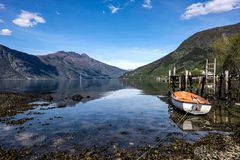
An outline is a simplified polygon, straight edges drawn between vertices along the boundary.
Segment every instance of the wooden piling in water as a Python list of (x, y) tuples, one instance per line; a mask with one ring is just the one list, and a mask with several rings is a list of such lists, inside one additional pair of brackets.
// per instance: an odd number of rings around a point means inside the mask
[(188, 70), (186, 70), (185, 73), (185, 90), (187, 88), (188, 84)]
[(204, 93), (205, 85), (206, 81), (206, 77), (202, 77), (202, 81), (201, 90), (201, 97), (203, 97)]
[(206, 75), (206, 79), (208, 76), (208, 59), (206, 59), (206, 72), (205, 70), (206, 74), (205, 72)]
[(238, 87), (237, 94), (236, 97), (237, 95), (237, 100), (239, 103), (240, 99), (240, 74), (238, 78), (237, 77), (238, 81)]
[(230, 75), (228, 79), (228, 91), (231, 91), (232, 87), (232, 76)]
[(228, 88), (229, 88), (228, 84), (229, 86), (229, 71), (226, 70), (225, 73), (225, 94), (227, 95), (229, 91)]
[(185, 76), (182, 76), (181, 79), (181, 83), (182, 81), (181, 86), (181, 91), (185, 91), (186, 87), (186, 81)]
[[(176, 67), (173, 68), (173, 70), (169, 70), (169, 83), (173, 91), (179, 90), (193, 92), (193, 84), (197, 79), (198, 83), (198, 87), (196, 91), (196, 93), (203, 97), (210, 94), (214, 96), (214, 95), (218, 96), (219, 99), (226, 99), (238, 101), (240, 100), (240, 76), (235, 76), (229, 74), (229, 71), (225, 71), (224, 73), (219, 76), (216, 76), (215, 72), (216, 72), (216, 59), (214, 59), (214, 63), (209, 63), (208, 59), (207, 61), (206, 59), (206, 75), (204, 76), (193, 77), (190, 71), (186, 70), (185, 69), (185, 74), (180, 75), (176, 75)], [(210, 67), (214, 65), (214, 69)], [(209, 91), (213, 91), (214, 89), (214, 92), (207, 92)], [(215, 71), (210, 71), (210, 70), (214, 70)]]
[(179, 77), (179, 82), (178, 86), (179, 90), (181, 90), (181, 86), (182, 80), (180, 75)]
[(189, 91), (192, 92), (193, 86), (192, 88), (193, 83), (192, 76), (190, 74), (188, 78), (189, 80)]
[(172, 81), (172, 86), (174, 92), (176, 89), (176, 76), (172, 76), (173, 80)]
[(178, 89), (177, 82), (178, 84), (177, 80), (177, 76), (171, 76), (171, 81), (170, 85), (172, 89), (172, 91), (176, 91), (177, 87)]
[(230, 74), (228, 81), (228, 98), (232, 99), (233, 98), (232, 85), (232, 77)]
[(176, 67), (174, 67), (173, 72), (173, 76), (176, 76)]
[(214, 80), (213, 78), (214, 82), (214, 92), (216, 92), (216, 72), (217, 64), (217, 60), (218, 59), (214, 58), (214, 75), (213, 76)]
[(224, 77), (222, 74), (219, 78), (220, 78), (219, 85), (219, 92), (218, 90), (219, 94), (219, 99), (223, 98), (222, 97), (222, 89)]
[(169, 79), (168, 80), (170, 85), (171, 81), (171, 70), (169, 70)]

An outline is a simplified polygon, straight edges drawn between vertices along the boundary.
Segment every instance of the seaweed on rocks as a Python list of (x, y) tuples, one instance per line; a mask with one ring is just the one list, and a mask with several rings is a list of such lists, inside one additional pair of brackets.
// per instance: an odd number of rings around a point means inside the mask
[(0, 117), (4, 117), (13, 116), (17, 114), (17, 113), (21, 113), (27, 110), (33, 109), (31, 108), (33, 107), (29, 104), (27, 103), (29, 102), (35, 99), (34, 98), (32, 95), (16, 93), (0, 93)]

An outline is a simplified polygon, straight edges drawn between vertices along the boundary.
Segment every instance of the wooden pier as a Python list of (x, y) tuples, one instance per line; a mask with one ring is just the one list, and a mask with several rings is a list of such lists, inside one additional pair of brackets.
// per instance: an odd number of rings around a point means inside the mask
[(176, 74), (176, 67), (173, 68), (173, 70), (169, 70), (169, 74), (168, 81), (170, 87), (172, 91), (177, 91), (177, 90), (193, 92), (203, 97), (211, 97), (220, 99), (225, 100), (233, 100), (236, 102), (240, 102), (240, 75), (233, 75), (229, 74), (229, 71), (225, 71), (224, 73), (220, 74), (216, 74), (216, 70), (217, 62), (215, 58), (212, 64), (208, 61), (210, 60), (206, 60), (206, 63), (205, 74), (196, 76), (191, 76), (191, 71), (185, 70), (185, 74), (181, 73), (182, 74)]

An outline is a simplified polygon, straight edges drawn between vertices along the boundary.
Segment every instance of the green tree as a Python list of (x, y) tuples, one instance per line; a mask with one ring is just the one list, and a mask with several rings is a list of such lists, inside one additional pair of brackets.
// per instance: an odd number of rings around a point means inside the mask
[(229, 70), (231, 74), (240, 74), (240, 32), (238, 33), (228, 37), (224, 37), (218, 40), (214, 43), (214, 47), (213, 56), (217, 58), (217, 64), (218, 62), (217, 70), (218, 72), (222, 72), (225, 70)]

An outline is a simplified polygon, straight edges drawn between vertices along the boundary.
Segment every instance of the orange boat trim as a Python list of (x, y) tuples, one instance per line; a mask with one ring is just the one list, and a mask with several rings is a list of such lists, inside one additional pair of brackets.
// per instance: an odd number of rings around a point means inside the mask
[(178, 91), (176, 92), (175, 92), (172, 94), (174, 99), (181, 102), (186, 103), (202, 104), (209, 104), (209, 102), (205, 99), (195, 94), (189, 92), (183, 91)]

